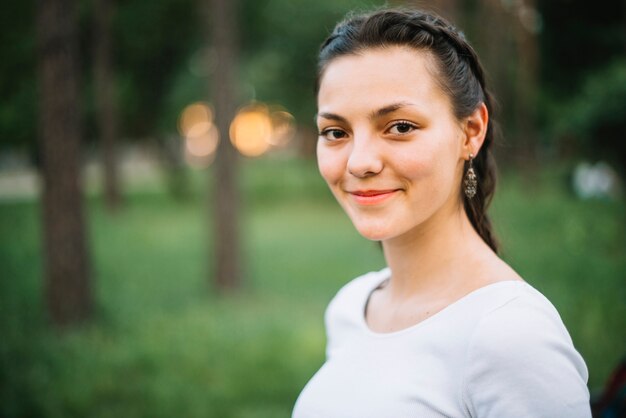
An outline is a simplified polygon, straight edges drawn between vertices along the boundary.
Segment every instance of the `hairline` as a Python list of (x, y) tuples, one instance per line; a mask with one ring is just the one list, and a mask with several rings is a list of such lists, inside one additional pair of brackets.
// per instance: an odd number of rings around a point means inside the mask
[(395, 48), (400, 48), (423, 54), (426, 58), (425, 63), (425, 67), (428, 72), (447, 99), (454, 116), (460, 121), (463, 117), (456, 114), (456, 110), (454, 104), (454, 98), (451, 88), (444, 82), (445, 78), (442, 73), (442, 63), (430, 47), (424, 46), (414, 46), (409, 43), (393, 42), (381, 42), (380, 44), (370, 45), (361, 45), (351, 51), (338, 54), (327, 60), (322, 65), (318, 67), (318, 74), (316, 82), (316, 99), (319, 94), (319, 89), (327, 67), (334, 61), (343, 57), (356, 56), (362, 56), (365, 52)]

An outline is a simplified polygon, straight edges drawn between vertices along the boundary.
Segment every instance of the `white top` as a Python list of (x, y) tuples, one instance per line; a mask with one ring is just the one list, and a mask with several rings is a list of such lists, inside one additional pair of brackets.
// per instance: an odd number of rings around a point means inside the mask
[(304, 388), (294, 407), (293, 418), (428, 418), (432, 417), (527, 418), (591, 418), (587, 383), (588, 374), (585, 363), (573, 346), (571, 339), (555, 308), (540, 292), (523, 281), (503, 281), (477, 289), (434, 315), (411, 327), (393, 333), (377, 333), (370, 330), (364, 318), (366, 304), (372, 291), (391, 275), (388, 268), (353, 279), (340, 290), (328, 306), (325, 316), (327, 339), (326, 362)]

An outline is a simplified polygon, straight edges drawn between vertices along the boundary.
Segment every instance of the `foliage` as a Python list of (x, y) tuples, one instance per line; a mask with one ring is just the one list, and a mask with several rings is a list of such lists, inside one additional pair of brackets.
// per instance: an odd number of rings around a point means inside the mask
[[(208, 74), (194, 74), (189, 67), (201, 57), (208, 36), (207, 19), (200, 6), (208, 3), (188, 0), (133, 0), (118, 3), (114, 26), (115, 65), (123, 137), (138, 140), (148, 137), (168, 135), (174, 132), (178, 113), (189, 102), (210, 97)], [(314, 113), (313, 83), (315, 76), (315, 62), (318, 46), (334, 25), (348, 10), (377, 7), (386, 3), (379, 0), (239, 0), (240, 102), (254, 99), (283, 105), (294, 114), (299, 123), (308, 124)], [(542, 92), (559, 107), (578, 94), (580, 82), (622, 53), (625, 41), (621, 23), (621, 3), (615, 0), (591, 8), (584, 0), (567, 1), (568, 13), (563, 14), (563, 1), (539, 1), (537, 5), (543, 17), (543, 28), (540, 39), (542, 52), (541, 67)], [(0, 36), (0, 119), (0, 149), (19, 148), (35, 151), (37, 130), (36, 28), (34, 24), (36, 5), (31, 2), (3, 2), (0, 13), (3, 30)], [(92, 2), (80, 1), (79, 6), (81, 68), (84, 90), (85, 138), (96, 137), (92, 91)], [(477, 32), (481, 27), (471, 27), (470, 11), (478, 7), (479, 1), (473, 0), (462, 7), (470, 32)], [(546, 117), (545, 126), (551, 128), (554, 119)]]
[[(319, 46), (337, 22), (347, 11), (355, 9), (367, 9), (381, 5), (382, 1), (370, 0), (340, 0), (311, 2), (304, 0), (240, 0), (239, 27), (239, 103), (255, 100), (285, 106), (301, 124), (309, 124), (315, 112), (314, 82), (316, 74), (316, 59)], [(199, 45), (185, 60), (174, 75), (173, 80), (161, 118), (167, 124), (160, 124), (159, 128), (165, 131), (173, 129), (176, 116), (186, 104), (209, 97), (209, 79), (211, 68), (211, 54)], [(202, 59), (208, 60), (201, 69), (196, 68)]]
[(380, 0), (360, 0), (322, 1), (312, 2), (304, 0), (293, 1), (287, 0), (266, 0), (254, 2), (255, 6), (246, 9), (244, 20), (243, 44), (248, 46), (244, 52), (244, 80), (256, 88), (257, 99), (270, 102), (281, 103), (294, 113), (300, 123), (306, 124), (312, 119), (315, 112), (314, 81), (316, 74), (317, 52), (322, 41), (327, 37), (334, 26), (349, 10), (367, 10), (385, 3)]
[(116, 65), (120, 87), (120, 113), (123, 117), (123, 124), (126, 135), (138, 137), (154, 134), (164, 108), (164, 98), (171, 87), (173, 76), (185, 62), (187, 56), (203, 41), (201, 29), (205, 26), (199, 3), (191, 0), (171, 0), (143, 1), (137, 0), (119, 5), (115, 21), (116, 43)]
[(564, 108), (561, 108), (555, 119), (554, 130), (556, 136), (576, 138), (587, 156), (591, 157), (608, 159), (619, 165), (626, 175), (626, 143), (623, 138), (626, 130), (626, 60), (617, 60), (589, 76), (578, 91)]
[(8, 146), (26, 148), (34, 147), (35, 128), (37, 119), (36, 114), (36, 56), (33, 52), (37, 49), (34, 28), (35, 5), (31, 2), (2, 2), (0, 6), (0, 24), (3, 29), (0, 33), (0, 98), (0, 150)]
[(582, 82), (590, 75), (602, 69), (610, 62), (623, 55), (626, 44), (626, 33), (623, 29), (624, 10), (621, 2), (614, 0), (593, 4), (586, 1), (573, 0), (538, 0), (537, 4), (543, 20), (540, 36), (541, 46), (541, 77), (543, 90), (560, 102), (578, 94)]
[[(320, 365), (324, 355), (323, 311), (328, 301), (343, 283), (360, 273), (381, 267), (384, 261), (377, 245), (360, 238), (331, 197), (311, 161), (263, 159), (245, 162), (242, 183), (245, 199), (244, 223), (248, 286), (244, 294), (216, 298), (206, 279), (205, 268), (212, 244), (207, 242), (203, 191), (211, 184), (202, 171), (192, 178), (196, 197), (182, 202), (174, 201), (163, 189), (135, 189), (129, 197), (127, 210), (113, 218), (106, 214), (99, 195), (91, 196), (89, 206), (99, 306), (98, 321), (64, 336), (47, 332), (41, 306), (38, 202), (0, 202), (0, 335), (0, 416), (83, 417), (131, 416), (136, 417), (287, 417), (301, 388)], [(562, 188), (563, 176), (556, 170), (540, 174), (535, 187), (529, 191), (524, 179), (506, 175), (494, 203), (495, 224), (504, 246), (504, 258), (556, 305), (577, 346), (589, 365), (591, 388), (602, 386), (611, 369), (626, 351), (622, 334), (626, 324), (624, 275), (626, 243), (619, 232), (624, 230), (625, 201), (577, 201)]]

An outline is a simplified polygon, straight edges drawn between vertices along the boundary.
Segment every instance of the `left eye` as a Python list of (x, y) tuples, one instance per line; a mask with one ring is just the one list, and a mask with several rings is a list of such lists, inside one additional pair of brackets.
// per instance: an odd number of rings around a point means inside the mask
[(412, 123), (406, 121), (402, 121), (394, 124), (388, 129), (389, 133), (393, 134), (397, 134), (401, 135), (410, 133), (412, 131), (418, 127)]

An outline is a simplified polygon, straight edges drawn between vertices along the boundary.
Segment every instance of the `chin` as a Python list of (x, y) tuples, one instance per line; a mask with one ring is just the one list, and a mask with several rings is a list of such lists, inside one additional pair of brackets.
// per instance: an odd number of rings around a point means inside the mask
[(394, 234), (389, 227), (389, 225), (379, 225), (373, 224), (369, 222), (357, 223), (359, 222), (352, 222), (358, 232), (365, 238), (372, 241), (383, 241), (390, 238), (394, 236)]
[(359, 210), (355, 210), (347, 204), (343, 206), (356, 231), (365, 238), (372, 241), (382, 241), (393, 237), (398, 234), (398, 225), (393, 221), (395, 218), (394, 214), (386, 211), (380, 212), (381, 211), (366, 212)]

